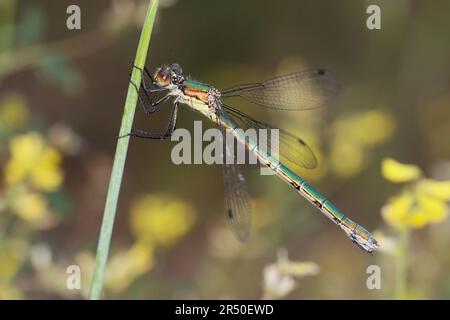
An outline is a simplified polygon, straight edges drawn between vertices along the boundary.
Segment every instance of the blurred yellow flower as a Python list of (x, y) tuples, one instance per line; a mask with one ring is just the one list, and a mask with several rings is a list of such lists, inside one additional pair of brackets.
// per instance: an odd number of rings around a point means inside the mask
[(63, 173), (60, 166), (61, 160), (61, 154), (55, 149), (47, 145), (43, 137), (38, 132), (30, 132), (25, 134), (19, 135), (12, 138), (9, 145), (11, 157), (6, 165), (5, 174), (6, 182), (10, 185), (16, 185), (26, 181), (30, 182), (32, 186), (38, 189), (49, 192), (57, 190), (63, 182)]
[(336, 120), (333, 124), (333, 131), (337, 134), (345, 137), (360, 145), (376, 145), (384, 142), (391, 137), (395, 129), (395, 120), (389, 113), (379, 110), (370, 110), (368, 111), (358, 112)]
[(12, 281), (18, 272), (22, 265), (26, 256), (27, 250), (27, 245), (24, 241), (18, 240), (8, 240), (1, 243), (0, 248), (0, 282), (5, 282)]
[(428, 224), (439, 223), (443, 221), (448, 216), (448, 212), (446, 203), (440, 199), (428, 196), (423, 194), (406, 191), (395, 197), (392, 197), (382, 209), (382, 214), (387, 223), (395, 227), (422, 228)]
[(156, 244), (164, 246), (168, 246), (172, 244), (187, 233), (193, 227), (196, 217), (196, 212), (190, 205), (183, 201), (166, 195), (148, 195), (138, 198), (133, 204), (131, 210), (131, 230), (136, 239), (140, 241), (151, 245)]
[(330, 162), (332, 170), (339, 176), (344, 178), (351, 177), (355, 175), (360, 172), (363, 166), (364, 162), (364, 150), (357, 144), (350, 141), (345, 141), (345, 139), (336, 138), (334, 143), (332, 145), (330, 153)]
[(21, 194), (13, 199), (12, 207), (17, 214), (22, 218), (27, 221), (32, 223), (41, 219), (43, 215), (47, 212), (47, 204), (45, 198), (41, 194), (37, 193), (19, 193)]
[(263, 297), (265, 299), (277, 299), (282, 298), (289, 294), (294, 289), (297, 284), (296, 278), (319, 274), (320, 268), (315, 262), (298, 262), (290, 261), (287, 256), (287, 252), (284, 248), (278, 251), (278, 257), (277, 262), (270, 264), (264, 268)]
[(382, 215), (386, 222), (392, 226), (399, 228), (421, 228), (429, 224), (439, 223), (445, 220), (448, 215), (448, 209), (446, 201), (450, 201), (450, 181), (436, 181), (429, 179), (421, 179), (421, 171), (417, 166), (402, 164), (392, 159), (384, 159), (382, 163), (382, 174), (388, 180), (394, 182), (410, 182), (398, 196), (392, 197), (382, 209)]
[(21, 269), (27, 255), (28, 250), (28, 246), (26, 242), (18, 239), (4, 239), (0, 243), (0, 300), (11, 299), (19, 299), (23, 297), (20, 289), (14, 285), (15, 278)]
[(385, 112), (377, 110), (372, 110), (356, 116), (353, 120), (355, 125), (354, 130), (354, 139), (362, 144), (369, 145), (376, 145), (382, 143), (392, 136), (395, 129), (395, 122), (392, 116)]
[(24, 298), (21, 291), (18, 287), (11, 283), (4, 283), (0, 281), (0, 300), (16, 300)]
[(47, 228), (53, 226), (57, 221), (56, 217), (50, 212), (46, 198), (42, 194), (35, 192), (30, 192), (22, 188), (16, 188), (16, 192), (11, 192), (11, 196), (9, 200), (10, 206), (13, 212), (25, 221), (29, 223), (34, 227), (41, 229)]
[(421, 177), (421, 170), (417, 166), (413, 165), (403, 164), (391, 158), (387, 158), (382, 161), (382, 173), (383, 177), (389, 181), (396, 183), (400, 183), (405, 182), (416, 180)]
[(364, 167), (366, 158), (365, 153), (372, 147), (380, 144), (388, 140), (392, 135), (395, 129), (395, 121), (391, 114), (378, 110), (368, 110), (370, 111), (359, 112), (351, 114), (336, 120), (331, 127), (332, 142), (330, 154), (330, 164), (334, 173), (338, 176), (347, 178), (355, 175), (361, 171)]
[(10, 130), (20, 129), (28, 122), (29, 118), (29, 113), (24, 99), (22, 96), (15, 94), (8, 94), (0, 103), (0, 127), (4, 128), (8, 128)]
[(148, 245), (148, 243), (135, 243), (129, 250), (118, 252), (109, 261), (106, 269), (105, 282), (105, 287), (116, 293), (128, 288), (132, 281), (149, 270), (153, 265), (153, 248)]
[(423, 179), (417, 186), (421, 193), (428, 194), (431, 196), (433, 196), (445, 201), (450, 201), (450, 181), (437, 181), (430, 179)]

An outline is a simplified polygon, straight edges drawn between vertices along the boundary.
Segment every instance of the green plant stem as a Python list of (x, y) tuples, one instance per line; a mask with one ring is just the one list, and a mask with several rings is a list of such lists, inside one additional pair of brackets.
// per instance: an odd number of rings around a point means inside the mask
[(396, 264), (395, 269), (396, 277), (395, 294), (395, 298), (399, 300), (407, 299), (407, 277), (408, 273), (407, 252), (409, 241), (409, 230), (406, 228), (398, 229), (399, 241), (396, 248), (395, 257)]
[[(94, 300), (101, 298), (105, 270), (106, 266), (118, 200), (125, 162), (129, 141), (129, 136), (117, 139), (117, 146), (107, 196), (97, 250), (97, 254), (90, 292), (89, 299)], [(158, 4), (158, 0), (152, 0), (149, 5), (141, 34), (135, 59), (134, 65), (140, 68), (144, 68), (145, 62)], [(134, 86), (130, 83), (125, 103), (123, 116), (119, 134), (120, 137), (126, 135), (131, 131), (138, 95)], [(131, 81), (137, 85), (141, 83), (141, 72), (133, 67)]]

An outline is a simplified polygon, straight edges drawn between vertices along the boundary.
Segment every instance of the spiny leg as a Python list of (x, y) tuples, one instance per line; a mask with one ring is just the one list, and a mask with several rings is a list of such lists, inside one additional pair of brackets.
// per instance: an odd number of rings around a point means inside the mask
[[(138, 97), (141, 105), (146, 115), (149, 115), (155, 112), (159, 107), (160, 106), (170, 98), (170, 95), (166, 95), (161, 98), (155, 102), (153, 102), (149, 94), (150, 93), (156, 91), (145, 90), (145, 89), (142, 91), (145, 96), (145, 97), (142, 97), (141, 91), (139, 90), (137, 86), (134, 82), (130, 80), (130, 82), (134, 87), (138, 94)], [(162, 91), (167, 89), (162, 89), (158, 88), (154, 90)], [(144, 101), (144, 98), (145, 98), (145, 100), (151, 105), (147, 105)]]
[(162, 140), (169, 139), (175, 129), (176, 125), (178, 109), (178, 103), (174, 101), (172, 112), (171, 114), (169, 123), (165, 132), (152, 132), (139, 129), (132, 129), (132, 131), (128, 134), (118, 137), (121, 138), (128, 136), (131, 136), (149, 139), (155, 139)]

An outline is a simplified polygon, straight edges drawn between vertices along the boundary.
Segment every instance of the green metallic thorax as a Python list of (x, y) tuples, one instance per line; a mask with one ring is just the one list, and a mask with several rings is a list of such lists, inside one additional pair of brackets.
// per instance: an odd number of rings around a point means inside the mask
[(183, 81), (182, 85), (189, 89), (195, 90), (198, 91), (208, 92), (210, 88), (210, 86), (206, 84), (201, 83), (196, 81), (190, 80), (186, 80), (184, 81)]

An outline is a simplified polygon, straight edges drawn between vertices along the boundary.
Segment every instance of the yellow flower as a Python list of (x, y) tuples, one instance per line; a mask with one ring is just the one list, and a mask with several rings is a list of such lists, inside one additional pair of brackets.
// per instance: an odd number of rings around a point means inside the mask
[(345, 141), (345, 139), (336, 139), (332, 146), (330, 156), (330, 161), (331, 167), (337, 176), (345, 178), (353, 176), (358, 173), (362, 169), (364, 162), (364, 150), (357, 144), (351, 141)]
[(450, 181), (438, 181), (422, 178), (422, 172), (416, 165), (407, 165), (400, 163), (393, 159), (388, 158), (383, 160), (382, 165), (382, 174), (387, 180), (398, 183), (403, 182), (410, 182), (404, 190), (397, 196), (391, 198), (382, 210), (382, 215), (386, 222), (392, 226), (400, 228), (421, 228), (429, 224), (439, 223), (445, 220), (448, 215), (447, 201), (450, 201)]
[(23, 127), (27, 123), (29, 119), (29, 113), (26, 107), (25, 101), (22, 96), (14, 94), (10, 94), (3, 99), (0, 103), (0, 127), (7, 128), (10, 130), (19, 129)]
[(61, 154), (55, 149), (46, 144), (43, 137), (38, 132), (31, 132), (22, 135), (18, 135), (10, 140), (10, 149), (11, 157), (6, 166), (5, 173), (6, 182), (10, 185), (16, 185), (26, 181), (30, 182), (32, 186), (38, 189), (49, 192), (57, 190), (63, 182), (63, 173), (60, 166), (61, 160)]
[(0, 280), (0, 300), (16, 300), (24, 298), (21, 291), (18, 287), (11, 283), (2, 283)]
[(448, 211), (446, 202), (438, 198), (417, 192), (417, 201), (418, 205), (413, 208), (411, 215), (417, 217), (415, 221), (417, 225), (433, 224), (442, 222), (446, 219), (448, 215)]
[(371, 110), (367, 111), (354, 113), (344, 118), (336, 120), (332, 127), (335, 135), (344, 136), (347, 140), (351, 140), (356, 143), (362, 146), (367, 145), (376, 145), (384, 142), (391, 137), (395, 129), (395, 122), (392, 116), (388, 113), (378, 110)]
[(387, 158), (382, 161), (382, 174), (384, 178), (392, 182), (397, 183), (407, 182), (411, 181), (416, 180), (421, 177), (421, 171), (416, 165), (411, 165), (403, 164), (391, 158)]
[(45, 198), (41, 194), (37, 193), (22, 193), (15, 198), (12, 204), (13, 209), (17, 212), (20, 217), (29, 222), (34, 222), (40, 219), (47, 211), (47, 204)]
[(105, 280), (105, 286), (112, 291), (116, 292), (116, 293), (124, 290), (128, 288), (132, 281), (146, 272), (153, 266), (153, 248), (148, 245), (148, 243), (136, 243), (128, 250), (119, 252), (112, 257), (107, 266)]
[(347, 178), (355, 175), (361, 171), (365, 165), (366, 154), (372, 147), (380, 144), (388, 140), (392, 135), (395, 129), (395, 123), (394, 119), (390, 114), (383, 111), (375, 110), (354, 113), (342, 118), (336, 120), (331, 127), (332, 144), (331, 148), (330, 161), (331, 167), (334, 173), (338, 176)]
[(421, 228), (429, 224), (439, 223), (448, 217), (448, 212), (446, 203), (436, 198), (421, 194), (414, 194), (411, 192), (405, 192), (398, 196), (391, 198), (387, 205), (384, 206), (382, 210), (382, 214), (387, 223), (395, 227)]
[(11, 209), (21, 218), (25, 221), (29, 223), (34, 227), (41, 229), (44, 229), (53, 226), (57, 221), (56, 217), (50, 212), (48, 206), (47, 201), (43, 195), (39, 193), (35, 192), (30, 192), (25, 189), (21, 188), (17, 188), (15, 192), (11, 192), (11, 196), (9, 201)]
[(167, 246), (171, 245), (190, 230), (195, 222), (196, 214), (195, 210), (188, 204), (181, 200), (163, 195), (147, 195), (138, 198), (132, 206), (130, 218), (131, 218), (131, 229), (135, 238), (146, 243), (151, 244), (155, 243), (160, 245)]
[(420, 192), (433, 196), (445, 201), (450, 201), (450, 181), (437, 181), (429, 179), (425, 179), (421, 181), (420, 182), (417, 187)]
[(395, 129), (395, 123), (393, 117), (389, 114), (385, 112), (377, 110), (372, 110), (359, 115), (355, 120), (356, 127), (354, 139), (358, 141), (362, 144), (369, 145), (376, 145), (381, 143), (385, 141), (392, 136)]
[(23, 263), (26, 256), (27, 247), (26, 243), (20, 240), (11, 240), (4, 242), (0, 245), (0, 283), (5, 282), (12, 281), (18, 272)]

